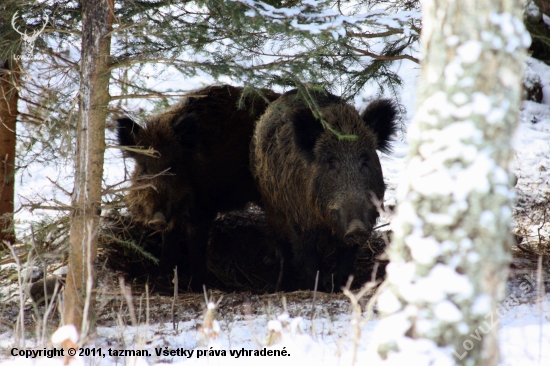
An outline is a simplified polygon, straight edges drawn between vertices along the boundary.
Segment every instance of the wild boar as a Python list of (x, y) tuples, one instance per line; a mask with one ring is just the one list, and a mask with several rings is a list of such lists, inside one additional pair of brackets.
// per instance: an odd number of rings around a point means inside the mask
[(265, 90), (259, 95), (244, 95), (242, 88), (225, 85), (208, 87), (190, 93), (171, 109), (149, 119), (141, 126), (128, 118), (117, 119), (119, 146), (151, 148), (155, 151), (153, 156), (129, 150), (124, 151), (125, 156), (133, 158), (136, 164), (132, 177), (132, 189), (127, 197), (130, 213), (135, 219), (163, 232), (163, 246), (159, 267), (160, 273), (171, 273), (175, 265), (179, 264), (180, 274), (187, 258), (191, 277), (191, 290), (200, 292), (206, 276), (206, 251), (210, 226), (219, 212), (241, 209), (249, 202), (259, 201), (259, 194), (249, 168), (249, 149), (255, 123), (268, 106), (268, 102), (277, 98), (278, 94)]
[(323, 120), (333, 129), (345, 135), (354, 135), (355, 139), (340, 139), (335, 133), (325, 128), (296, 89), (282, 95), (278, 100), (271, 104), (256, 126), (251, 146), (251, 166), (261, 194), (269, 225), (275, 238), (280, 244), (279, 252), (287, 255), (284, 261), (288, 265), (291, 255), (297, 279), (291, 278), (287, 267), (283, 273), (282, 286), (288, 288), (313, 288), (317, 271), (321, 269), (323, 260), (329, 253), (335, 255), (336, 265), (333, 273), (335, 286), (343, 286), (352, 272), (358, 246), (366, 242), (379, 215), (373, 199), (383, 202), (385, 187), (380, 161), (376, 151), (389, 152), (392, 136), (397, 128), (397, 107), (392, 101), (384, 99), (373, 101), (362, 114), (338, 97), (329, 93), (312, 92), (313, 99)]

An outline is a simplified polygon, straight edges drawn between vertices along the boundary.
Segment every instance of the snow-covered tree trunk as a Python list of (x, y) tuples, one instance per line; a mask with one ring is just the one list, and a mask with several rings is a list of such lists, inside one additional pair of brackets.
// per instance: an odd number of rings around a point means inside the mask
[(13, 218), (14, 206), (14, 173), (16, 137), (16, 133), (17, 105), (19, 97), (19, 93), (17, 87), (17, 83), (19, 79), (19, 66), (15, 59), (3, 61), (0, 61), (0, 244), (3, 240), (13, 243), (15, 239), (14, 232), (6, 231), (10, 226)]
[(91, 310), (93, 279), (93, 262), (96, 258), (97, 242), (97, 233), (101, 207), (101, 189), (105, 143), (105, 121), (108, 113), (107, 109), (110, 98), (108, 90), (110, 75), (109, 67), (110, 59), (110, 34), (113, 18), (113, 0), (87, 0), (83, 2), (81, 71), (79, 117), (77, 132), (77, 142), (75, 182), (72, 200), (74, 209), (71, 218), (71, 224), (69, 258), (69, 270), (66, 281), (64, 311), (64, 323), (77, 325), (85, 334), (90, 319), (88, 315)]
[(408, 132), (410, 151), (406, 174), (398, 192), (398, 212), (394, 223), (394, 241), (389, 249), (390, 263), (387, 268), (388, 277), (377, 303), (383, 320), (379, 323), (378, 354), (383, 358), (401, 364), (421, 365), (442, 364), (497, 365), (500, 360), (497, 335), (500, 310), (510, 304), (502, 303), (510, 258), (511, 180), (507, 169), (511, 154), (511, 139), (518, 120), (525, 50), (531, 40), (522, 23), (521, 2), (514, 0), (423, 0), (423, 27), (421, 37), (422, 66), (418, 89), (417, 111)]

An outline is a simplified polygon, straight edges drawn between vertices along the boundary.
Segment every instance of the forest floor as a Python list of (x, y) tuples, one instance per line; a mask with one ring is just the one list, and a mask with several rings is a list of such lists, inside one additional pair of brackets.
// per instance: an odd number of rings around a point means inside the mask
[[(140, 255), (130, 251), (108, 235), (102, 244), (96, 267), (97, 280), (95, 312), (97, 326), (114, 326), (123, 323), (129, 325), (136, 321), (141, 324), (147, 317), (149, 324), (185, 322), (203, 318), (208, 301), (218, 302), (218, 317), (223, 318), (280, 314), (286, 311), (292, 317), (310, 318), (314, 316), (333, 317), (339, 314), (350, 313), (351, 304), (348, 298), (337, 289), (331, 293), (309, 291), (281, 292), (273, 293), (272, 288), (278, 274), (278, 261), (269, 261), (265, 258), (275, 255), (265, 242), (263, 213), (255, 209), (225, 215), (218, 219), (212, 231), (209, 255), (209, 283), (205, 288), (207, 293), (188, 293), (181, 284), (175, 296), (171, 277), (155, 278), (155, 264)], [(46, 308), (43, 303), (38, 306), (28, 297), (43, 298), (44, 278), (51, 279), (45, 283), (51, 292), (55, 285), (54, 277), (62, 279), (66, 269), (66, 254), (59, 254), (54, 247), (38, 256), (33, 254), (28, 245), (14, 248), (20, 258), (31, 258), (29, 266), (25, 265), (19, 278), (14, 258), (11, 254), (6, 254), (1, 258), (0, 291), (2, 298), (0, 309), (0, 334), (12, 330), (22, 306), (26, 314), (25, 325), (32, 333), (36, 327), (36, 319), (43, 319)], [(537, 236), (525, 237), (511, 251), (513, 255), (508, 283), (508, 293), (516, 292), (527, 275), (536, 282), (538, 269), (549, 268), (547, 256), (538, 255), (548, 253), (548, 240)], [(362, 284), (372, 280), (380, 282), (383, 278), (386, 261), (380, 260), (385, 243), (382, 235), (375, 235), (373, 239), (362, 249), (356, 263), (356, 279), (352, 287), (356, 292)], [(157, 256), (160, 237), (142, 228), (141, 235), (149, 240), (143, 245)], [(525, 214), (525, 208), (516, 209), (526, 218), (545, 217), (546, 206), (536, 202), (529, 214)], [(114, 230), (112, 217), (104, 221), (103, 229), (120, 236), (122, 231), (131, 230), (118, 224)], [(48, 324), (53, 332), (59, 323), (58, 312), (50, 310)], [(543, 282), (539, 289), (549, 293), (550, 285), (546, 270), (541, 270)], [(535, 303), (537, 299), (535, 287), (521, 299), (525, 303)], [(364, 295), (360, 301), (363, 309), (374, 292), (375, 287)], [(25, 302), (21, 305), (19, 280), (23, 283)], [(373, 278), (373, 269), (378, 272)], [(130, 291), (123, 292), (121, 286)], [(43, 268), (48, 268), (45, 276)], [(522, 202), (530, 201), (525, 197)], [(31, 276), (25, 279), (25, 273)]]
[[(272, 322), (276, 321), (286, 329), (277, 349), (284, 349), (304, 362), (315, 362), (319, 365), (351, 364), (352, 355), (357, 353), (357, 362), (372, 360), (366, 346), (355, 348), (353, 344), (367, 345), (374, 340), (374, 329), (378, 322), (375, 308), (371, 315), (367, 310), (375, 289), (368, 291), (357, 301), (361, 309), (359, 318), (352, 315), (354, 310), (350, 298), (340, 292), (330, 293), (306, 291), (268, 293), (260, 288), (253, 289), (246, 276), (223, 276), (212, 273), (209, 279), (213, 284), (229, 280), (224, 291), (209, 288), (206, 294), (187, 293), (181, 288), (175, 296), (167, 278), (165, 288), (145, 279), (142, 269), (127, 272), (128, 263), (111, 268), (107, 263), (122, 261), (123, 251), (103, 248), (97, 265), (98, 285), (96, 290), (94, 326), (85, 343), (86, 347), (101, 349), (104, 353), (111, 349), (149, 349), (150, 356), (139, 359), (149, 364), (160, 363), (189, 362), (187, 356), (154, 356), (154, 350), (165, 349), (173, 350), (230, 349), (261, 349), (270, 343), (273, 337)], [(535, 237), (524, 237), (521, 246), (512, 248), (513, 260), (511, 264), (507, 295), (516, 294), (519, 301), (501, 320), (501, 343), (506, 342), (503, 352), (508, 365), (525, 364), (526, 357), (531, 359), (550, 360), (550, 353), (545, 351), (550, 345), (550, 299), (544, 294), (548, 292), (547, 262), (540, 262), (540, 249)], [(0, 289), (2, 296), (0, 311), (0, 348), (7, 357), (9, 348), (22, 344), (31, 349), (49, 346), (49, 336), (61, 325), (57, 306), (36, 305), (26, 294), (27, 300), (21, 305), (18, 278), (14, 263), (4, 263), (0, 276)], [(242, 212), (219, 219), (213, 232), (222, 231), (226, 239), (232, 237), (230, 231), (237, 230), (239, 237), (252, 238), (252, 234), (243, 234), (243, 226), (234, 224), (247, 216)], [(255, 358), (194, 358), (196, 364), (257, 364)], [(218, 323), (217, 338), (205, 337), (208, 301), (216, 304), (214, 316)], [(84, 364), (95, 365), (135, 364), (130, 358), (109, 357), (87, 357)], [(66, 267), (62, 256), (48, 256), (43, 253), (41, 258), (46, 258), (49, 278), (55, 271), (60, 278)], [(226, 269), (214, 268), (223, 273), (241, 273), (234, 258), (218, 263)], [(34, 282), (44, 277), (37, 265), (36, 256), (33, 264)], [(24, 312), (24, 333), (15, 329), (22, 308)], [(41, 359), (27, 360), (29, 365), (42, 365)], [(356, 338), (354, 324), (364, 321)], [(263, 232), (253, 225), (246, 230), (256, 233)], [(9, 358), (18, 365), (22, 358)], [(258, 257), (261, 266), (271, 267)], [(3, 256), (2, 262), (10, 261), (9, 256)], [(517, 344), (519, 338), (525, 340), (521, 345)], [(213, 263), (212, 258), (209, 262), (211, 271)], [(528, 291), (523, 288), (530, 283)], [(383, 269), (384, 262), (378, 262)], [(211, 239), (216, 241), (215, 233)]]

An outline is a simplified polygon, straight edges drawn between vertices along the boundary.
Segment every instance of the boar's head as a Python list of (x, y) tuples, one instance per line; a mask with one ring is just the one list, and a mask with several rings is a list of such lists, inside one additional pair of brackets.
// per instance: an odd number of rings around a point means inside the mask
[(185, 215), (184, 209), (190, 199), (190, 173), (193, 169), (191, 165), (196, 131), (195, 115), (172, 116), (168, 114), (163, 114), (146, 122), (143, 128), (129, 118), (121, 118), (117, 120), (117, 134), (119, 145), (132, 148), (153, 149), (146, 154), (130, 150), (124, 150), (124, 155), (135, 160), (135, 169), (132, 175), (132, 189), (127, 197), (130, 213), (136, 219), (148, 225), (155, 230), (163, 230), (174, 223), (174, 215)]
[(315, 118), (310, 109), (306, 107), (290, 112), (294, 131), (294, 143), (308, 168), (309, 175), (303, 183), (308, 185), (309, 205), (315, 211), (318, 218), (331, 228), (333, 233), (349, 244), (358, 244), (366, 241), (379, 214), (372, 197), (383, 203), (385, 188), (380, 161), (376, 151), (390, 152), (391, 135), (397, 130), (396, 118), (397, 110), (393, 102), (383, 99), (372, 102), (361, 115), (352, 107), (339, 100), (320, 105), (320, 115), (334, 129), (345, 135), (355, 135), (355, 139), (342, 139), (332, 132), (324, 128), (319, 119)]

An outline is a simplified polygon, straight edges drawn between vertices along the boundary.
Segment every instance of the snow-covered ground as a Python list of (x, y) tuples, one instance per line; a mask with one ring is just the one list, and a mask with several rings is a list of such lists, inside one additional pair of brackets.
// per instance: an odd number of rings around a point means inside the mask
[[(176, 331), (170, 323), (152, 325), (99, 327), (92, 341), (83, 346), (97, 355), (86, 357), (77, 357), (69, 362), (73, 365), (147, 365), (167, 363), (186, 365), (280, 365), (282, 361), (295, 365), (351, 365), (354, 354), (357, 365), (376, 365), (376, 350), (373, 345), (377, 335), (376, 329), (378, 321), (372, 320), (361, 327), (359, 336), (355, 342), (355, 325), (346, 305), (339, 316), (314, 318), (313, 322), (302, 318), (289, 318), (288, 314), (226, 317), (220, 319), (211, 329), (217, 333), (215, 338), (204, 336), (203, 318), (179, 323)], [(537, 305), (523, 304), (508, 309), (504, 306), (495, 312), (486, 324), (480, 324), (479, 331), (470, 335), (470, 342), (465, 341), (465, 349), (455, 350), (459, 356), (467, 350), (480, 345), (479, 337), (493, 324), (500, 327), (499, 333), (502, 357), (501, 365), (550, 365), (550, 313), (548, 296), (539, 310)], [(2, 365), (62, 365), (65, 360), (61, 357), (54, 358), (15, 356), (3, 361)], [(25, 347), (14, 345), (12, 333), (0, 334), (0, 347), (10, 354), (12, 346), (18, 349), (14, 351), (17, 355)], [(126, 350), (144, 352), (141, 357), (116, 356), (115, 352)], [(41, 350), (45, 348), (29, 341), (25, 349)], [(405, 365), (397, 359), (394, 365)], [(274, 338), (276, 343), (267, 347)], [(248, 355), (243, 350), (249, 351)]]
[[(101, 349), (103, 356), (69, 359), (75, 364), (108, 365), (170, 363), (180, 362), (185, 365), (266, 365), (284, 362), (307, 365), (351, 365), (354, 354), (355, 324), (351, 314), (349, 303), (341, 303), (341, 314), (328, 316), (320, 310), (314, 320), (293, 318), (283, 314), (247, 316), (243, 315), (225, 316), (218, 319), (217, 337), (205, 337), (203, 333), (203, 318), (181, 321), (176, 332), (171, 323), (129, 326), (98, 327), (91, 343), (86, 344), (87, 349)], [(530, 58), (527, 66), (543, 80), (544, 99), (542, 104), (527, 101), (523, 103), (521, 118), (513, 143), (516, 153), (512, 168), (518, 177), (517, 194), (533, 202), (541, 202), (550, 192), (550, 67)], [(494, 310), (494, 323), (498, 321), (503, 365), (550, 365), (550, 298), (541, 295), (538, 303), (533, 302), (533, 297), (521, 299), (521, 294), (514, 294), (521, 300)], [(381, 156), (385, 180), (388, 186), (386, 205), (395, 204), (395, 191), (404, 168), (408, 147), (405, 135), (397, 137), (392, 154)], [(41, 349), (52, 346), (50, 342), (39, 344), (29, 338), (25, 346), (15, 344), (13, 332), (0, 333), (0, 349), (6, 356), (1, 363), (16, 365), (32, 364), (49, 365), (60, 365), (67, 361), (62, 358), (30, 358), (10, 356), (11, 348)], [(375, 329), (379, 321), (375, 318), (361, 328), (356, 350), (356, 364), (377, 364), (373, 341), (377, 336)], [(405, 82), (400, 98), (407, 111), (406, 124), (410, 123), (414, 110), (414, 90), (419, 66), (404, 60), (399, 71)], [(45, 177), (60, 172), (45, 170), (21, 181), (17, 191), (22, 195), (43, 189)], [(547, 223), (536, 221), (518, 223), (528, 234), (524, 243), (535, 242), (536, 234), (549, 235), (550, 229)], [(258, 351), (280, 335), (280, 340), (268, 350), (279, 350), (280, 356), (243, 356), (243, 352), (231, 355), (231, 351), (247, 350)], [(122, 170), (116, 150), (106, 169), (106, 176), (111, 182), (120, 179)], [(147, 350), (151, 356), (134, 358), (112, 356), (114, 350)], [(456, 350), (457, 355), (479, 345), (479, 333), (471, 335), (470, 343), (464, 343), (465, 349)], [(376, 92), (372, 88), (356, 99), (357, 108), (365, 108), (363, 100), (371, 98)], [(198, 81), (189, 85), (189, 89), (200, 86)], [(163, 355), (165, 351), (175, 351), (174, 355)], [(480, 324), (481, 330), (487, 326)], [(162, 355), (156, 356), (158, 350)], [(396, 365), (404, 364), (396, 361)]]

